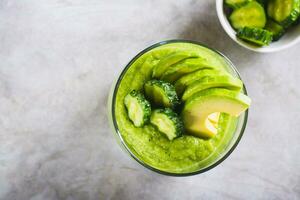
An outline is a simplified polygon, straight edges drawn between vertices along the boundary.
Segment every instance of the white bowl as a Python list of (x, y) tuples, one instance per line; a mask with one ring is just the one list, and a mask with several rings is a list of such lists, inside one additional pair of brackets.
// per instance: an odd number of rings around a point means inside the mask
[(236, 37), (236, 32), (231, 26), (224, 11), (224, 0), (216, 0), (216, 8), (218, 17), (220, 22), (222, 26), (226, 32), (230, 37), (231, 38), (240, 45), (250, 50), (263, 53), (268, 53), (278, 51), (285, 49), (294, 45), (300, 41), (300, 25), (293, 27), (288, 30), (287, 31), (282, 38), (275, 42), (270, 43), (270, 45), (268, 46), (259, 47), (246, 42)]

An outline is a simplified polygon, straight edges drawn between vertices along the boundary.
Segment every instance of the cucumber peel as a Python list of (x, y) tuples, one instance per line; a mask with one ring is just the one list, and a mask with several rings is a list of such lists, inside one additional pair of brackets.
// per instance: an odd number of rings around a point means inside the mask
[(167, 82), (160, 80), (152, 79), (154, 80), (147, 81), (144, 86), (145, 94), (147, 98), (151, 100), (154, 104), (161, 107), (165, 107), (174, 108), (180, 103), (177, 94), (173, 85)]
[(269, 45), (269, 44), (273, 39), (273, 34), (269, 31), (264, 29), (258, 28), (245, 27), (237, 30), (237, 37), (246, 41), (250, 42), (259, 46)]
[(153, 111), (150, 121), (152, 125), (153, 125), (170, 140), (172, 140), (176, 138), (181, 136), (183, 133), (183, 123), (179, 116), (173, 111), (171, 109), (167, 108), (165, 109), (158, 109)]

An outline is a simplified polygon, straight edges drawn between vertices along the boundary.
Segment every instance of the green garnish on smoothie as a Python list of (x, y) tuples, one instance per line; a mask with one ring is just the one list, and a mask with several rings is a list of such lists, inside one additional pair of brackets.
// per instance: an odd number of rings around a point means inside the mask
[(239, 115), (249, 108), (251, 99), (243, 93), (243, 83), (232, 70), (230, 63), (219, 54), (205, 47), (196, 44), (184, 42), (177, 42), (162, 45), (151, 49), (138, 57), (131, 63), (123, 75), (116, 90), (115, 115), (120, 134), (126, 146), (138, 159), (154, 168), (171, 173), (182, 173), (190, 171), (195, 171), (213, 159), (218, 158), (219, 154), (233, 136), (236, 129)]

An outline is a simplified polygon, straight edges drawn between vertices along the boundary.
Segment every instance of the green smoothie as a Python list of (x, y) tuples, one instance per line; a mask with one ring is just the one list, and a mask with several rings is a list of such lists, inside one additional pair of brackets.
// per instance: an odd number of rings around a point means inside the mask
[(115, 112), (113, 114), (116, 120), (119, 131), (123, 141), (132, 154), (142, 162), (152, 167), (165, 172), (174, 173), (182, 173), (193, 172), (204, 166), (217, 160), (220, 156), (233, 137), (239, 119), (222, 112), (219, 118), (217, 129), (217, 134), (213, 137), (209, 139), (198, 137), (184, 133), (182, 136), (171, 141), (155, 128), (151, 125), (147, 124), (140, 128), (134, 126), (134, 124), (129, 120), (126, 109), (124, 105), (124, 99), (127, 94), (134, 89), (137, 90), (143, 90), (143, 86), (146, 81), (150, 80), (153, 73), (153, 68), (160, 61), (167, 56), (176, 52), (181, 52), (195, 55), (204, 60), (207, 66), (211, 66), (218, 71), (229, 73), (237, 77), (237, 75), (233, 70), (230, 63), (219, 54), (205, 47), (196, 44), (183, 42), (175, 42), (155, 47), (141, 55), (131, 63), (123, 75), (116, 90)]

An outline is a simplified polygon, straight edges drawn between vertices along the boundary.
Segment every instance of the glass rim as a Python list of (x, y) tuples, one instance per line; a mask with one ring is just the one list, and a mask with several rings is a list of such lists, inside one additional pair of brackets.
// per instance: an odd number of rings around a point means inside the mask
[[(238, 136), (235, 142), (225, 154), (219, 159), (215, 162), (208, 166), (198, 170), (191, 172), (177, 173), (164, 171), (153, 167), (137, 157), (129, 148), (121, 135), (117, 122), (115, 115), (115, 111), (116, 97), (120, 84), (124, 76), (131, 65), (141, 56), (147, 52), (151, 50), (160, 46), (172, 43), (189, 43), (198, 45), (206, 48), (218, 54), (228, 62), (230, 66), (239, 78), (239, 79), (243, 81), (238, 71), (232, 62), (223, 54), (217, 50), (211, 48), (199, 42), (191, 40), (177, 39), (173, 39), (171, 40), (166, 40), (153, 44), (141, 51), (135, 56), (132, 58), (121, 72), (121, 73), (118, 77), (117, 81), (114, 86), (113, 91), (112, 99), (111, 108), (109, 108), (111, 111), (113, 126), (117, 134), (117, 135), (121, 142), (121, 144), (133, 159), (143, 166), (150, 170), (163, 175), (178, 177), (182, 177), (195, 175), (203, 173), (217, 166), (229, 157), (229, 156), (235, 149), (239, 143), (245, 131), (248, 119), (249, 107), (244, 113), (244, 118), (242, 127)], [(247, 96), (247, 91), (244, 83), (243, 86), (243, 91)]]

